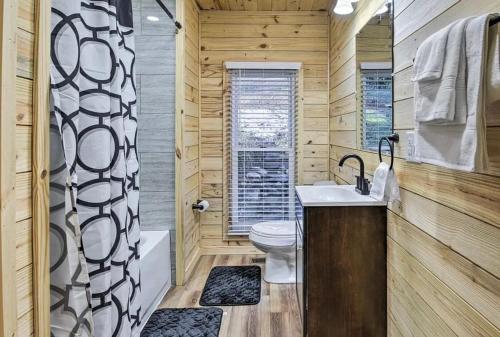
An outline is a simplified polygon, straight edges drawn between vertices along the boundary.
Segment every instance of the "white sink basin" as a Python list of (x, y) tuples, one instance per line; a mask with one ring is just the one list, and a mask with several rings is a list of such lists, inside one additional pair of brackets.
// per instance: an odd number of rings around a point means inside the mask
[(378, 201), (367, 195), (362, 195), (356, 192), (354, 185), (335, 185), (333, 186), (296, 186), (297, 195), (303, 206), (307, 207), (316, 206), (325, 206), (323, 207), (332, 206), (387, 206), (387, 201)]

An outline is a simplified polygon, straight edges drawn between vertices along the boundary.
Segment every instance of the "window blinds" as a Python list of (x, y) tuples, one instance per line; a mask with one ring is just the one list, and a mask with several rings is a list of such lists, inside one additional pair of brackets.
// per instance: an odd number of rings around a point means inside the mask
[(225, 209), (229, 235), (246, 235), (255, 223), (274, 220), (294, 220), (295, 154), (295, 132), (297, 101), (297, 70), (261, 69), (230, 69), (227, 77), (225, 111), (225, 141), (227, 148), (225, 152), (225, 160), (227, 179), (226, 193), (228, 202)]
[(392, 119), (392, 69), (370, 69), (372, 70), (363, 69), (361, 72), (361, 106), (362, 112), (361, 116), (362, 138), (362, 148), (375, 151), (378, 151), (378, 145), (380, 138), (391, 134), (393, 126)]

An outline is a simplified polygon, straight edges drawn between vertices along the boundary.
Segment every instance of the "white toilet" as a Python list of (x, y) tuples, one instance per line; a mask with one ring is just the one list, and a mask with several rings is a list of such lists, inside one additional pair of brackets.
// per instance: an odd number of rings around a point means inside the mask
[(295, 223), (292, 221), (269, 221), (255, 224), (252, 228), (250, 233), (249, 238), (255, 247), (266, 253), (266, 263), (264, 276), (264, 280), (269, 283), (295, 283), (296, 278), (295, 243)]

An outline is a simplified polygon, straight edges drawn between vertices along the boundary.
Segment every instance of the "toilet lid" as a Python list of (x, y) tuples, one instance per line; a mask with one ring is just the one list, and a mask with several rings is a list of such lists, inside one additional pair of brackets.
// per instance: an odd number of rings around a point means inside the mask
[(252, 230), (256, 235), (273, 237), (288, 238), (295, 237), (295, 223), (292, 221), (269, 221), (267, 222), (263, 222), (255, 224), (252, 228)]

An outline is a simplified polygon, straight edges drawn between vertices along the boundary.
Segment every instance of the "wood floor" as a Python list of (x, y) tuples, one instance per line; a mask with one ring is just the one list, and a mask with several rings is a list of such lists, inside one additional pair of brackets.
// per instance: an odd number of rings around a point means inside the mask
[[(300, 317), (296, 300), (294, 284), (286, 285), (269, 284), (262, 281), (261, 301), (258, 305), (250, 306), (221, 307), (224, 311), (221, 330), (218, 337), (300, 337)], [(218, 255), (216, 256), (202, 256), (190, 279), (185, 286), (180, 286), (170, 290), (160, 306), (162, 308), (176, 308), (199, 307), (199, 301), (205, 282), (212, 267), (223, 265), (242, 265), (259, 264), (264, 272), (264, 263), (253, 263), (254, 258), (262, 259), (263, 255), (258, 256), (246, 255)]]

